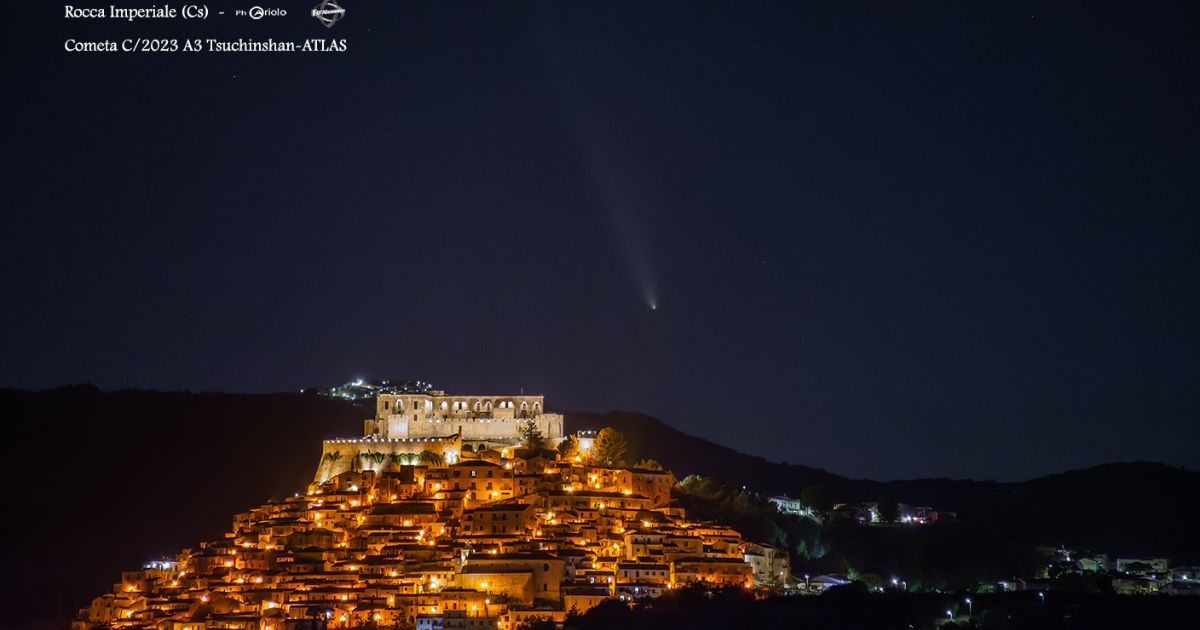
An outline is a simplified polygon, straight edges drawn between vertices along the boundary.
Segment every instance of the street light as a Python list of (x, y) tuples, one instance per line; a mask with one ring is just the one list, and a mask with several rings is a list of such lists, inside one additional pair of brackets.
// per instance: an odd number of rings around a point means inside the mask
[(951, 621), (952, 620), (954, 619), (954, 614), (952, 610), (948, 609), (945, 611)]
[(968, 612), (969, 616), (973, 616), (973, 609), (972, 600), (970, 597), (966, 597), (964, 601), (967, 604), (968, 608)]
[(1041, 591), (1038, 592), (1038, 597), (1039, 597), (1042, 604), (1044, 605), (1045, 597), (1045, 593)]

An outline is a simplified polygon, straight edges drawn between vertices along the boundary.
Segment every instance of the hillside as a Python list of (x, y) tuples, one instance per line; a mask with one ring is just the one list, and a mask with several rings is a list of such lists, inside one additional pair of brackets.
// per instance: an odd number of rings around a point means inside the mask
[[(313, 472), (323, 438), (358, 434), (369, 409), (336, 400), (296, 393), (259, 395), (138, 391), (102, 392), (88, 385), (35, 392), (0, 389), (0, 411), (11, 434), (3, 462), (17, 518), (0, 519), (10, 548), (3, 558), (7, 627), (52, 627), (117, 579), (120, 570), (225, 531), (234, 513), (267, 499), (301, 491)], [(1119, 554), (1169, 553), (1176, 560), (1200, 561), (1200, 551), (1190, 530), (1197, 521), (1200, 473), (1154, 464), (1115, 464), (1012, 484), (942, 480), (920, 480), (886, 483), (849, 479), (824, 470), (770, 462), (685, 433), (657, 419), (628, 411), (603, 414), (567, 413), (568, 431), (611, 426), (627, 434), (631, 458), (654, 457), (679, 475), (702, 474), (740, 483), (757, 492), (798, 494), (805, 485), (825, 485), (838, 500), (870, 500), (889, 490), (900, 500), (959, 511), (963, 518), (986, 517), (1022, 539), (1092, 544)]]
[(46, 620), (69, 618), (80, 605), (118, 580), (120, 570), (224, 532), (234, 514), (268, 499), (302, 490), (312, 474), (324, 438), (360, 431), (365, 409), (329, 399), (299, 394), (246, 395), (178, 392), (122, 391), (103, 393), (91, 386), (75, 386), (37, 392), (0, 390), (0, 407), (8, 431), (25, 437), (9, 439), (4, 464), (19, 518), (2, 518), (5, 537), (11, 543), (1, 562), (8, 587), (3, 591), (7, 627), (66, 627), (47, 625)]
[(1021, 542), (1083, 547), (1125, 556), (1168, 554), (1177, 562), (1200, 563), (1200, 540), (1194, 535), (1195, 523), (1200, 522), (1200, 472), (1154, 463), (1140, 462), (1107, 464), (1014, 483), (942, 479), (922, 479), (885, 482), (846, 478), (830, 472), (801, 465), (777, 463), (742, 453), (682, 432), (651, 416), (618, 410), (604, 414), (567, 413), (567, 425), (576, 429), (598, 429), (608, 425), (626, 434), (631, 458), (654, 457), (678, 475), (699, 474), (739, 483), (758, 493), (798, 496), (806, 485), (824, 485), (837, 502), (871, 501), (889, 495), (902, 502), (958, 512), (963, 520), (980, 520)]

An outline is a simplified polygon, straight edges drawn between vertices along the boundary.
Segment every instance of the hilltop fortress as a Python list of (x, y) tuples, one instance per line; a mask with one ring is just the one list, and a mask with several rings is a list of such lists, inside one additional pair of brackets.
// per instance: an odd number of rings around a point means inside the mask
[(521, 438), (517, 427), (531, 420), (546, 438), (556, 443), (563, 438), (563, 418), (561, 414), (544, 413), (544, 396), (450, 396), (439, 390), (427, 394), (390, 394), (377, 396), (375, 418), (364, 421), (364, 436), (377, 436), (382, 439), (434, 437), (454, 433), (461, 435), (464, 442), (480, 441), (486, 447), (518, 444)]
[(786, 551), (743, 539), (738, 531), (718, 523), (691, 519), (672, 497), (676, 477), (659, 466), (628, 467), (619, 453), (597, 454), (605, 446), (589, 432), (579, 432), (562, 450), (519, 446), (521, 423), (533, 422), (550, 444), (563, 441), (563, 417), (545, 413), (542, 396), (452, 396), (431, 390), (379, 394), (374, 418), (365, 420), (363, 437), (326, 440), (315, 480), (302, 492), (237, 513), (225, 534), (122, 573), (120, 580), (78, 613), (71, 630), (340, 630), (388, 628), (398, 630), (516, 630), (536, 621), (563, 622), (608, 600), (646, 600), (689, 585), (704, 589), (796, 586)]
[(399, 470), (402, 465), (417, 463), (420, 458), (440, 458), (448, 464), (456, 463), (465, 444), (471, 452), (515, 446), (521, 443), (520, 427), (531, 421), (545, 438), (548, 446), (555, 446), (564, 438), (562, 414), (545, 412), (543, 395), (496, 396), (457, 396), (434, 390), (425, 393), (379, 394), (375, 402), (375, 417), (364, 420), (363, 437), (326, 440), (314, 482), (318, 484), (345, 472), (368, 470), (380, 472)]

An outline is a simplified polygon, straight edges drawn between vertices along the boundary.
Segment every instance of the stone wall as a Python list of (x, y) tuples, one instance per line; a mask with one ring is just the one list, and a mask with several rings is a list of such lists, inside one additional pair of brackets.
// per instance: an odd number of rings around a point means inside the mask
[(376, 439), (370, 438), (325, 440), (313, 483), (323, 483), (331, 477), (350, 471), (373, 470), (377, 472), (399, 471), (403, 464), (421, 464), (417, 459), (424, 450), (442, 455), (446, 464), (457, 462), (462, 442), (458, 435), (434, 437), (395, 439)]
[(544, 413), (531, 418), (475, 417), (430, 417), (395, 415), (365, 421), (365, 434), (391, 438), (416, 438), (433, 437), (461, 431), (464, 441), (480, 440), (501, 442), (520, 438), (519, 427), (526, 422), (532, 421), (547, 439), (557, 440), (563, 437), (563, 415)]

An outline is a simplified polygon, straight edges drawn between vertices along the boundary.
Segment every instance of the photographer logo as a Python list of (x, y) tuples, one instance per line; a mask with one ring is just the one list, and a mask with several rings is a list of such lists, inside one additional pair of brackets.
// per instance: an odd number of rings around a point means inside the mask
[(323, 1), (312, 10), (312, 15), (322, 24), (327, 28), (331, 27), (343, 17), (345, 13), (345, 9), (339, 6), (336, 0), (321, 0)]

